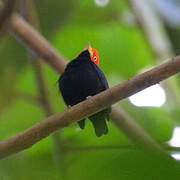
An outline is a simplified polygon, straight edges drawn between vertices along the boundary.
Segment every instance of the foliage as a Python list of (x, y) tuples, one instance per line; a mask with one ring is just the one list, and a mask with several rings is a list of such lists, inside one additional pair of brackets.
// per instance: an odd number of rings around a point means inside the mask
[[(80, 131), (75, 124), (64, 129), (59, 133), (61, 138), (61, 146), (59, 148), (60, 163), (55, 160), (55, 154), (54, 145), (51, 136), (45, 139), (24, 152), (3, 160), (0, 163), (0, 179), (10, 180), (33, 179), (72, 179), (76, 180), (85, 179), (109, 179), (113, 180), (118, 179), (150, 179), (180, 179), (179, 164), (174, 161), (143, 152), (137, 147), (132, 148), (127, 148), (92, 150), (75, 150), (69, 151), (61, 147), (109, 146), (114, 145), (125, 146), (133, 143), (110, 122), (109, 135), (97, 139), (89, 122), (84, 131)], [(93, 1), (57, 1), (46, 1), (36, 1), (37, 10), (39, 16), (42, 32), (51, 43), (63, 54), (69, 59), (73, 59), (89, 42), (99, 50), (101, 60), (100, 65), (102, 69), (106, 74), (110, 84), (114, 85), (119, 82), (128, 79), (139, 72), (140, 70), (153, 64), (153, 56), (149, 47), (146, 43), (141, 30), (137, 26), (125, 24), (120, 17), (123, 11), (127, 11), (127, 4), (119, 1), (112, 1), (104, 8), (97, 7)], [(39, 105), (35, 105), (16, 95), (21, 93), (33, 96), (38, 95), (37, 91), (34, 72), (31, 66), (30, 62), (28, 62), (24, 48), (20, 46), (9, 36), (1, 39), (0, 46), (0, 55), (2, 59), (0, 63), (0, 89), (0, 124), (0, 140), (14, 135), (30, 127), (44, 117), (43, 111)], [(166, 104), (166, 108), (138, 108), (131, 105), (127, 99), (121, 104), (142, 127), (159, 142), (164, 143), (170, 139), (174, 125), (174, 121)], [(58, 91), (56, 82), (59, 76), (51, 69), (45, 64), (43, 68), (46, 81), (55, 112), (62, 112), (66, 108), (63, 103)]]

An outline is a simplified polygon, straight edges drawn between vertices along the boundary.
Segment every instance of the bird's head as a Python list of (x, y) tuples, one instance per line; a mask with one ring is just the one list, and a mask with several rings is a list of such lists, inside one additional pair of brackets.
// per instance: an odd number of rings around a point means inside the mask
[(96, 49), (89, 46), (88, 49), (87, 49), (90, 55), (90, 60), (97, 65), (99, 65), (99, 55), (97, 50)]

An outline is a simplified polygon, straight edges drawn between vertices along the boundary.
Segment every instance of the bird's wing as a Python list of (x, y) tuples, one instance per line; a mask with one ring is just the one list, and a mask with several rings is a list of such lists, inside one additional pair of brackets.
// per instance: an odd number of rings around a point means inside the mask
[(96, 72), (98, 77), (103, 89), (101, 90), (105, 90), (109, 88), (109, 86), (106, 78), (104, 74), (100, 69), (98, 66), (94, 65), (94, 68)]

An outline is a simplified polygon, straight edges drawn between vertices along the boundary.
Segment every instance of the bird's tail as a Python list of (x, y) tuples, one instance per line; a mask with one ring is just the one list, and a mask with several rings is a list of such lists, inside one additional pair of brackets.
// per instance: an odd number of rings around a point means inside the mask
[(81, 129), (84, 129), (85, 127), (85, 119), (78, 121), (78, 124)]
[(107, 113), (107, 110), (106, 110), (99, 112), (96, 114), (89, 117), (89, 118), (93, 125), (94, 126), (95, 132), (98, 137), (102, 136), (103, 134), (107, 134), (108, 132), (108, 128), (106, 122), (106, 120), (109, 120), (109, 113)]

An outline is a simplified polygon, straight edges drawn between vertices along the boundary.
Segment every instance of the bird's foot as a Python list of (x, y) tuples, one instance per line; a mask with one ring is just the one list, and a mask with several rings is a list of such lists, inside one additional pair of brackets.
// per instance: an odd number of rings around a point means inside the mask
[(93, 96), (87, 96), (86, 99), (89, 99)]

